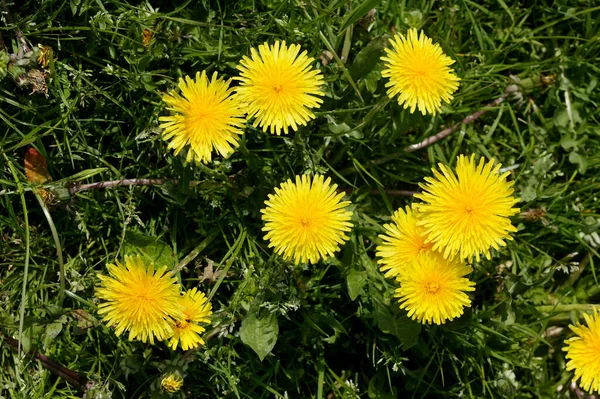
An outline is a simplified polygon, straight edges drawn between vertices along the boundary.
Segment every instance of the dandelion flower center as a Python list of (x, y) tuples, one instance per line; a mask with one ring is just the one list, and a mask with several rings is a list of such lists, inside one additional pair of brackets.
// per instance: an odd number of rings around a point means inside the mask
[(509, 217), (519, 212), (519, 208), (512, 208), (518, 201), (513, 195), (512, 182), (505, 181), (510, 172), (499, 174), (500, 164), (494, 165), (493, 159), (486, 163), (483, 156), (477, 166), (474, 154), (470, 158), (460, 155), (457, 161), (456, 174), (447, 166), (439, 164), (440, 172), (433, 170), (434, 177), (425, 179), (427, 184), (420, 184), (424, 192), (414, 196), (425, 202), (417, 205), (423, 219), (417, 223), (423, 226), (428, 237), (427, 242), (433, 243), (433, 249), (443, 251), (445, 258), (457, 255), (461, 258), (471, 260), (474, 256), (478, 262), (482, 253), (490, 258), (489, 249), (505, 245), (505, 240), (511, 240), (510, 232), (515, 232), (516, 228), (511, 223)]
[(188, 327), (190, 323), (189, 324), (189, 319), (185, 320), (182, 320), (184, 321), (178, 322), (177, 321), (176, 326), (181, 329), (184, 329)]
[(385, 49), (387, 55), (381, 58), (386, 62), (386, 68), (382, 72), (382, 77), (389, 77), (389, 82), (385, 85), (389, 88), (387, 94), (391, 99), (398, 95), (398, 103), (406, 108), (410, 108), (411, 114), (418, 108), (423, 115), (429, 113), (434, 114), (441, 111), (441, 101), (450, 102), (453, 98), (452, 93), (457, 90), (460, 79), (455, 75), (453, 70), (449, 66), (455, 62), (443, 53), (439, 45), (433, 43), (431, 39), (425, 36), (423, 32), (419, 35), (415, 29), (410, 29), (406, 36), (398, 34), (390, 40), (393, 49)]
[(442, 324), (463, 314), (464, 307), (470, 307), (471, 301), (465, 292), (474, 290), (474, 283), (463, 277), (471, 272), (471, 268), (462, 261), (445, 259), (437, 252), (429, 251), (415, 258), (410, 267), (397, 277), (401, 287), (396, 290), (396, 296), (400, 297), (400, 308), (407, 310), (408, 316), (422, 323), (429, 323)]
[(99, 275), (102, 284), (96, 291), (97, 297), (106, 302), (99, 304), (99, 314), (103, 315), (108, 326), (116, 326), (115, 335), (121, 335), (124, 331), (129, 330), (129, 340), (139, 339), (143, 342), (154, 343), (154, 337), (161, 341), (171, 334), (171, 328), (168, 321), (173, 317), (180, 317), (181, 309), (175, 300), (180, 296), (179, 287), (176, 279), (166, 274), (166, 267), (161, 268), (154, 272), (154, 264), (146, 266), (140, 257), (135, 258), (125, 257), (125, 267), (116, 261), (116, 265), (107, 264), (110, 276)]
[(577, 335), (565, 341), (566, 347), (562, 348), (567, 353), (566, 358), (570, 359), (567, 363), (567, 370), (575, 370), (573, 381), (580, 379), (580, 387), (591, 394), (593, 391), (600, 392), (600, 318), (595, 308), (593, 315), (583, 314), (587, 326), (579, 324), (568, 326)]
[(425, 285), (426, 292), (430, 294), (435, 294), (439, 291), (440, 287), (440, 286), (438, 283), (434, 282), (427, 282)]
[(294, 130), (298, 130), (298, 125), (304, 125), (316, 116), (309, 109), (320, 107), (322, 101), (318, 96), (322, 95), (320, 88), (323, 83), (323, 77), (319, 70), (313, 69), (312, 64), (315, 60), (307, 56), (307, 51), (300, 53), (300, 45), (287, 46), (285, 42), (276, 41), (273, 45), (264, 44), (255, 49), (251, 48), (251, 57), (243, 57), (237, 68), (240, 72), (240, 77), (235, 78), (240, 81), (240, 86), (236, 88), (237, 97), (247, 106), (248, 119), (256, 117), (253, 125), (275, 134), (288, 133), (290, 127)]
[(239, 144), (238, 136), (242, 134), (244, 125), (243, 113), (239, 101), (232, 96), (232, 90), (229, 86), (231, 81), (224, 81), (217, 77), (216, 71), (209, 80), (204, 70), (202, 74), (197, 73), (194, 81), (189, 77), (179, 80), (179, 85), (182, 95), (175, 93), (169, 93), (164, 96), (163, 100), (175, 115), (158, 118), (163, 122), (160, 127), (164, 129), (163, 138), (170, 141), (168, 148), (174, 148), (175, 155), (179, 154), (189, 144), (189, 150), (186, 160), (206, 163), (210, 162), (213, 149), (224, 157), (228, 157)]
[(269, 195), (268, 201), (264, 202), (267, 207), (261, 210), (265, 224), (263, 231), (267, 232), (265, 239), (270, 241), (269, 247), (274, 247), (276, 252), (286, 259), (294, 259), (295, 263), (304, 262), (310, 262), (314, 263), (327, 256), (332, 256), (349, 237), (345, 234), (352, 226), (350, 221), (352, 213), (345, 209), (350, 203), (346, 201), (341, 201), (343, 193), (336, 194), (337, 185), (330, 185), (330, 179), (324, 180), (324, 176), (316, 175), (311, 182), (311, 177), (307, 175), (295, 177), (295, 183), (289, 179), (274, 190), (276, 195)]

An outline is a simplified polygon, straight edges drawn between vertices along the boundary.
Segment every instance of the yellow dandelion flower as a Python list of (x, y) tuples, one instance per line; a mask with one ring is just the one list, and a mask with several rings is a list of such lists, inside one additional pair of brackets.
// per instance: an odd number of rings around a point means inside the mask
[(352, 224), (349, 222), (353, 213), (345, 209), (351, 202), (341, 200), (345, 193), (336, 193), (337, 184), (330, 185), (331, 180), (320, 175), (314, 176), (311, 183), (311, 177), (307, 175), (295, 177), (295, 183), (289, 179), (281, 184), (281, 188), (275, 188), (275, 195), (270, 194), (265, 204), (266, 208), (261, 210), (262, 218), (265, 223), (263, 230), (267, 232), (265, 239), (270, 241), (269, 247), (274, 247), (277, 254), (282, 255), (286, 259), (293, 258), (296, 264), (300, 262), (309, 262), (316, 263), (319, 259), (333, 255), (349, 237), (344, 233), (351, 230)]
[(490, 247), (497, 249), (505, 244), (505, 240), (513, 240), (509, 233), (518, 231), (511, 223), (509, 217), (518, 213), (520, 209), (511, 207), (519, 201), (512, 196), (513, 192), (512, 183), (505, 180), (510, 173), (499, 174), (500, 164), (495, 165), (493, 159), (486, 164), (483, 156), (477, 166), (474, 154), (469, 158), (459, 155), (455, 173), (447, 166), (439, 164), (440, 172), (433, 170), (434, 177), (425, 177), (427, 184), (419, 184), (425, 192), (414, 195), (425, 203), (416, 205), (421, 213), (421, 220), (419, 224), (424, 226), (429, 242), (433, 243), (433, 249), (443, 252), (445, 258), (457, 255), (462, 259), (472, 260), (473, 256), (479, 261), (481, 252), (490, 258)]
[(183, 318), (172, 320), (172, 325), (173, 334), (169, 342), (170, 347), (175, 350), (180, 341), (183, 350), (191, 349), (206, 343), (199, 334), (204, 332), (205, 328), (196, 323), (204, 323), (208, 324), (212, 321), (208, 318), (212, 313), (211, 306), (205, 294), (193, 288), (178, 299), (183, 312)]
[(391, 98), (399, 94), (398, 101), (400, 105), (404, 104), (405, 109), (410, 107), (410, 112), (413, 113), (417, 107), (423, 115), (429, 113), (434, 114), (441, 111), (441, 101), (450, 102), (453, 98), (453, 94), (458, 88), (460, 80), (449, 66), (453, 64), (454, 60), (444, 54), (440, 46), (436, 44), (422, 32), (419, 37), (416, 29), (410, 29), (406, 36), (399, 34), (390, 39), (393, 49), (385, 49), (387, 56), (382, 57), (386, 68), (382, 72), (382, 76), (389, 78), (387, 95)]
[(161, 341), (171, 335), (171, 328), (168, 320), (173, 317), (181, 317), (181, 310), (177, 300), (180, 296), (180, 291), (177, 279), (168, 275), (166, 265), (155, 271), (153, 262), (146, 266), (140, 256), (136, 258), (125, 256), (125, 267), (118, 262), (107, 265), (110, 276), (99, 275), (102, 284), (96, 290), (97, 297), (106, 302), (100, 303), (98, 312), (106, 322), (108, 326), (116, 326), (115, 334), (119, 337), (124, 331), (129, 330), (129, 340), (139, 339), (143, 342), (154, 343), (154, 338)]
[(316, 117), (309, 109), (320, 107), (322, 100), (316, 96), (323, 95), (319, 89), (323, 82), (323, 77), (319, 70), (312, 68), (313, 58), (307, 56), (306, 50), (299, 54), (301, 47), (296, 44), (288, 47), (285, 42), (276, 41), (274, 45), (269, 46), (266, 42), (258, 47), (258, 51), (251, 49), (251, 57), (244, 56), (237, 67), (241, 76), (235, 79), (240, 80), (240, 86), (236, 88), (237, 94), (247, 107), (248, 119), (256, 117), (253, 126), (260, 126), (265, 133), (270, 128), (270, 133), (280, 135), (282, 128), (286, 135), (290, 126), (295, 132), (299, 125), (306, 125), (308, 121)]
[(161, 381), (161, 388), (162, 390), (170, 393), (174, 393), (180, 390), (183, 385), (183, 378), (177, 373), (171, 373), (163, 378)]
[(381, 271), (386, 272), (384, 277), (392, 277), (401, 274), (417, 256), (431, 249), (433, 244), (426, 242), (427, 237), (425, 233), (425, 229), (417, 224), (420, 219), (419, 213), (413, 203), (412, 207), (406, 206), (406, 210), (398, 209), (392, 216), (392, 224), (384, 224), (386, 234), (378, 235), (384, 242), (376, 248), (376, 255), (381, 258), (377, 261), (381, 265)]
[(38, 58), (37, 59), (37, 63), (43, 68), (47, 68), (49, 65), (53, 55), (53, 51), (51, 47), (46, 45), (38, 44), (39, 52)]
[(462, 315), (465, 307), (470, 307), (471, 301), (465, 291), (475, 291), (474, 283), (463, 277), (472, 271), (471, 267), (467, 265), (462, 261), (457, 259), (453, 260), (445, 259), (437, 252), (429, 251), (415, 258), (410, 268), (398, 278), (401, 286), (396, 291), (400, 304), (400, 308), (407, 310), (408, 316), (424, 324), (427, 323), (444, 324), (447, 320), (451, 320)]
[(567, 363), (567, 370), (575, 370), (574, 382), (580, 379), (580, 387), (591, 394), (593, 391), (600, 392), (600, 319), (596, 308), (593, 315), (583, 314), (587, 326), (583, 326), (579, 323), (568, 327), (578, 335), (565, 341), (566, 347), (562, 348), (567, 353), (566, 358), (570, 359)]
[(211, 154), (213, 150), (225, 158), (229, 156), (239, 144), (239, 135), (243, 134), (244, 120), (244, 113), (241, 109), (239, 101), (231, 95), (233, 90), (229, 87), (231, 80), (225, 81), (217, 77), (217, 72), (213, 73), (211, 81), (207, 76), (205, 71), (196, 74), (195, 80), (186, 76), (185, 80), (180, 78), (178, 85), (182, 93), (168, 93), (163, 96), (163, 100), (174, 115), (160, 117), (160, 127), (164, 129), (163, 138), (170, 141), (167, 148), (173, 148), (176, 156), (189, 144), (186, 162), (193, 161), (207, 163), (211, 161)]

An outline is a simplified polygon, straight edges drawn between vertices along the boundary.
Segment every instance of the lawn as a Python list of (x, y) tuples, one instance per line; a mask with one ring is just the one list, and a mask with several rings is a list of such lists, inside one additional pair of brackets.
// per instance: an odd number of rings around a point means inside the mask
[[(600, 259), (600, 4), (590, 0), (531, 1), (279, 0), (128, 1), (124, 0), (1, 0), (0, 38), (0, 398), (459, 398), (592, 398), (600, 387), (600, 320), (594, 317), (600, 298), (597, 264)], [(459, 216), (453, 210), (434, 223), (425, 217), (436, 210), (428, 193), (441, 169), (459, 174), (465, 160), (482, 158), (495, 167), (491, 172), (508, 205), (500, 211), (504, 232), (476, 252), (477, 244), (461, 244), (458, 223), (443, 232), (440, 224)], [(426, 35), (440, 51), (457, 82), (439, 106), (399, 104), (399, 93), (388, 96), (393, 38), (412, 33)], [(257, 51), (272, 52), (285, 42), (304, 62), (305, 116), (256, 111), (271, 95), (251, 85)], [(277, 200), (303, 178), (320, 182), (330, 195), (295, 209), (296, 215), (314, 208), (313, 215), (336, 206), (335, 222), (312, 229), (314, 246), (303, 251), (276, 229), (288, 221), (276, 212), (289, 206)], [(157, 314), (150, 335), (136, 322), (118, 324), (134, 306), (124, 305), (111, 324), (106, 315), (109, 277), (135, 264), (157, 273), (146, 280), (124, 273), (122, 297), (147, 289), (163, 299), (146, 309)], [(392, 227), (407, 209), (417, 209), (431, 242), (423, 253), (396, 264), (384, 255)], [(405, 295), (429, 266), (452, 268), (462, 304), (448, 311), (458, 296), (436, 297), (411, 306)], [(219, 124), (199, 121), (217, 107), (202, 101), (222, 89), (232, 104), (227, 141), (207, 150), (193, 137)], [(567, 366), (569, 339), (583, 334), (577, 323), (593, 330), (583, 379), (574, 380), (576, 371)], [(196, 319), (185, 317), (201, 334), (186, 349), (172, 337), (183, 298), (194, 304)], [(198, 119), (181, 120), (182, 89), (204, 106)], [(276, 95), (297, 80), (294, 74), (277, 69)], [(445, 202), (448, 207), (485, 197), (480, 190)], [(202, 79), (221, 88), (202, 92), (189, 89)], [(496, 236), (482, 227), (472, 242)], [(486, 203), (481, 212), (500, 209), (497, 201)], [(307, 230), (318, 219), (298, 219)], [(328, 250), (314, 249), (327, 237)], [(438, 286), (427, 285), (427, 294), (437, 294)], [(448, 183), (439, 196), (453, 190)]]

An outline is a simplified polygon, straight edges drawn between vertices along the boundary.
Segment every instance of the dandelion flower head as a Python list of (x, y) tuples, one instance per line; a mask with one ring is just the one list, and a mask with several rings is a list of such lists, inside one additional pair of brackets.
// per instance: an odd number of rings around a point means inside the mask
[(237, 68), (240, 72), (240, 86), (236, 88), (237, 95), (247, 108), (248, 118), (257, 117), (252, 125), (261, 127), (265, 133), (269, 129), (272, 134), (288, 133), (290, 126), (295, 132), (299, 125), (306, 125), (309, 120), (314, 119), (315, 115), (311, 112), (311, 108), (319, 108), (322, 101), (318, 96), (322, 95), (320, 88), (323, 83), (323, 77), (319, 70), (312, 67), (314, 59), (308, 56), (306, 51), (300, 52), (300, 45), (295, 44), (287, 46), (285, 42), (276, 41), (273, 45), (263, 44), (258, 47), (258, 51), (252, 47), (250, 57), (244, 56)]
[(180, 390), (183, 385), (183, 378), (177, 373), (172, 373), (162, 378), (161, 383), (161, 389), (166, 392), (174, 393)]
[(447, 320), (451, 320), (462, 315), (465, 307), (470, 307), (471, 303), (470, 299), (465, 292), (475, 290), (474, 283), (463, 277), (473, 270), (462, 261), (457, 259), (445, 259), (438, 253), (431, 250), (415, 258), (409, 270), (399, 276), (400, 288), (396, 289), (396, 294), (399, 298), (400, 308), (407, 310), (408, 316), (424, 324), (427, 323), (444, 324)]
[(196, 323), (204, 323), (209, 324), (211, 319), (207, 318), (212, 314), (211, 306), (205, 294), (193, 288), (178, 299), (183, 313), (183, 318), (172, 320), (172, 326), (173, 334), (169, 342), (170, 347), (175, 350), (179, 342), (183, 350), (191, 349), (203, 344), (204, 346), (205, 342), (200, 335), (206, 329)]
[(594, 392), (600, 392), (600, 319), (596, 308), (593, 315), (583, 314), (587, 326), (579, 324), (569, 326), (572, 331), (577, 335), (565, 341), (566, 346), (562, 350), (567, 351), (566, 358), (570, 359), (567, 363), (567, 370), (575, 370), (574, 382), (580, 379), (580, 386), (586, 391), (590, 393)]
[(430, 250), (433, 244), (425, 242), (427, 238), (424, 228), (416, 223), (421, 219), (417, 208), (413, 205), (412, 207), (406, 206), (406, 210), (399, 209), (392, 215), (392, 223), (383, 225), (387, 233), (378, 236), (385, 242), (377, 247), (376, 255), (381, 258), (377, 261), (381, 265), (381, 270), (385, 273), (385, 277), (394, 277), (400, 274), (407, 268), (414, 259), (426, 251)]
[(136, 339), (146, 342), (154, 343), (154, 338), (161, 341), (171, 335), (170, 318), (180, 317), (181, 311), (178, 301), (180, 290), (176, 278), (168, 276), (166, 265), (155, 271), (153, 262), (147, 266), (139, 256), (135, 258), (126, 256), (124, 265), (119, 263), (107, 265), (110, 276), (99, 275), (101, 282), (100, 287), (96, 289), (96, 296), (104, 302), (99, 305), (98, 313), (102, 315), (108, 326), (116, 326), (115, 332), (118, 337), (125, 331), (129, 331), (129, 341)]
[(510, 172), (499, 174), (500, 164), (495, 165), (493, 159), (486, 163), (484, 157), (477, 165), (474, 154), (469, 158), (459, 155), (455, 173), (447, 166), (439, 163), (440, 172), (433, 170), (434, 177), (425, 177), (426, 184), (419, 184), (425, 192), (414, 195), (425, 203), (416, 204), (422, 216), (419, 224), (424, 227), (429, 241), (433, 243), (433, 249), (443, 252), (444, 257), (458, 256), (470, 261), (474, 256), (478, 262), (482, 253), (490, 258), (490, 247), (497, 249), (505, 244), (505, 240), (513, 240), (509, 233), (518, 231), (511, 223), (509, 217), (518, 213), (520, 209), (512, 207), (519, 201), (513, 195), (513, 183), (506, 180)]
[(409, 109), (412, 114), (416, 108), (424, 115), (428, 113), (434, 114), (441, 111), (441, 101), (450, 102), (453, 98), (453, 94), (458, 88), (460, 80), (450, 67), (454, 62), (451, 58), (445, 55), (439, 45), (433, 43), (422, 31), (419, 37), (416, 29), (410, 29), (405, 36), (401, 34), (397, 34), (390, 39), (393, 49), (385, 49), (387, 55), (382, 57), (386, 68), (382, 72), (382, 76), (389, 78), (387, 95), (392, 98), (399, 94), (398, 103)]
[(197, 73), (195, 79), (188, 77), (179, 80), (179, 85), (182, 95), (175, 93), (168, 93), (163, 96), (163, 100), (174, 114), (170, 116), (159, 117), (161, 123), (160, 127), (164, 129), (163, 136), (164, 140), (170, 140), (168, 148), (173, 148), (176, 155), (189, 145), (186, 161), (191, 161), (207, 163), (211, 161), (211, 154), (213, 150), (225, 158), (229, 156), (239, 144), (239, 137), (243, 132), (244, 122), (244, 113), (241, 109), (239, 101), (232, 96), (232, 90), (229, 86), (232, 79), (225, 81), (217, 76), (217, 72), (213, 73), (212, 77), (209, 81), (205, 71)]
[(294, 259), (295, 263), (304, 262), (316, 263), (319, 259), (333, 255), (349, 237), (344, 233), (351, 230), (352, 225), (350, 220), (353, 213), (345, 209), (351, 202), (341, 200), (345, 193), (336, 193), (337, 184), (331, 185), (330, 177), (325, 180), (322, 175), (317, 175), (312, 178), (308, 175), (296, 176), (294, 183), (290, 178), (279, 187), (275, 189), (275, 194), (270, 194), (265, 204), (266, 208), (261, 210), (265, 224), (263, 231), (267, 232), (264, 238), (270, 241), (269, 247), (274, 247), (276, 252), (286, 259)]

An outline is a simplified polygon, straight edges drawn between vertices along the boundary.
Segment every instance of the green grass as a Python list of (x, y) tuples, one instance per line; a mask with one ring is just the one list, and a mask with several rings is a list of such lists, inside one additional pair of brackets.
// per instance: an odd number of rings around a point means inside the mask
[[(6, 1), (13, 20), (3, 14), (0, 32), (10, 53), (18, 53), (17, 28), (34, 50), (39, 43), (53, 48), (47, 96), (19, 86), (9, 74), (0, 83), (0, 332), (19, 341), (25, 351), (36, 350), (91, 381), (87, 398), (161, 398), (160, 381), (165, 371), (178, 370), (185, 378), (184, 389), (173, 397), (273, 398), (288, 397), (341, 398), (570, 398), (572, 372), (566, 372), (562, 341), (571, 335), (567, 326), (598, 301), (600, 122), (598, 80), (600, 76), (600, 8), (594, 1), (520, 2), (341, 0), (165, 1), (139, 3), (114, 0)], [(519, 230), (507, 247), (475, 265), (473, 304), (463, 317), (443, 326), (421, 326), (407, 318), (393, 297), (394, 284), (378, 271), (374, 249), (392, 212), (412, 200), (391, 190), (414, 191), (436, 163), (454, 164), (458, 153), (493, 157), (510, 169), (522, 211), (545, 208), (543, 219), (512, 218)], [(236, 77), (235, 65), (251, 48), (276, 39), (303, 45), (325, 76), (325, 98), (315, 121), (288, 136), (274, 136), (247, 126), (240, 148), (229, 158), (205, 166), (185, 165), (183, 156), (174, 156), (161, 138), (157, 117), (167, 114), (160, 94), (175, 87), (177, 78), (203, 70)], [(181, 284), (210, 293), (215, 312), (206, 347), (186, 353), (116, 337), (98, 318), (94, 288), (106, 264), (138, 251), (180, 269)], [(268, 194), (285, 179), (307, 172), (329, 175), (353, 203), (355, 229), (338, 257), (302, 268), (280, 259), (264, 242), (259, 211)], [(461, 84), (453, 102), (435, 117), (410, 114), (386, 97), (380, 57), (393, 30), (404, 32), (411, 27), (421, 28), (453, 58)], [(52, 374), (42, 362), (17, 353), (0, 337), (0, 396), (12, 398), (69, 398), (83, 395), (77, 388)], [(83, 191), (45, 211), (24, 175), (23, 157), (30, 146), (45, 156), (56, 188), (75, 181), (85, 183), (136, 178), (178, 179), (162, 185), (117, 187)], [(278, 341), (263, 361), (240, 339), (240, 328), (250, 316), (261, 318)], [(460, 127), (447, 138), (411, 154), (401, 150), (463, 120), (503, 94), (507, 86), (517, 83), (520, 90), (473, 122)], [(155, 32), (148, 47), (142, 44), (144, 29)], [(319, 59), (326, 49), (332, 56), (325, 66)], [(38, 68), (34, 56), (25, 71)], [(224, 272), (214, 277), (205, 267)]]

